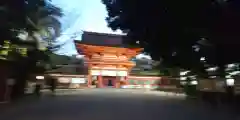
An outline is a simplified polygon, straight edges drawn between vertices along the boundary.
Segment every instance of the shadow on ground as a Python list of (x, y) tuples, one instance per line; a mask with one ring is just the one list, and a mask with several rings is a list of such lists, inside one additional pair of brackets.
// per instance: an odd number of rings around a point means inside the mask
[(193, 100), (187, 100), (183, 98), (179, 97), (175, 97), (157, 96), (158, 95), (140, 93), (136, 94), (136, 91), (121, 91), (113, 89), (108, 90), (98, 89), (96, 90), (88, 90), (74, 91), (74, 95), (72, 91), (65, 91), (54, 96), (49, 93), (45, 93), (41, 98), (29, 98), (28, 101), (23, 101), (2, 111), (0, 115), (0, 120), (80, 120), (124, 120), (159, 120), (157, 119), (166, 120), (225, 120), (229, 119), (234, 120), (238, 118), (232, 114), (224, 107), (221, 108), (213, 107), (204, 103)]

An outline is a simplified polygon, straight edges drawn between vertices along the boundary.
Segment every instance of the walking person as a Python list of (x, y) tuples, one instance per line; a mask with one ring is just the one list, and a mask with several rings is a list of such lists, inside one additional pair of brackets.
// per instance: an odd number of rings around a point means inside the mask
[(42, 95), (41, 94), (41, 90), (44, 82), (44, 76), (36, 76), (36, 83), (34, 93), (38, 96)]
[(56, 91), (55, 92), (56, 88), (56, 80), (53, 78), (51, 78), (50, 83), (51, 81), (50, 85), (51, 83), (50, 87), (51, 85), (51, 90), (53, 94), (54, 95)]
[(41, 94), (41, 85), (40, 81), (37, 81), (35, 86), (35, 90), (34, 91), (35, 95), (40, 96)]

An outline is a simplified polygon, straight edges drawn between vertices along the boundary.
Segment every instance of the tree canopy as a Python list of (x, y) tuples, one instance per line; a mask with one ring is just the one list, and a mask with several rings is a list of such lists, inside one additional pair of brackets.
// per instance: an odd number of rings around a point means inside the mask
[[(9, 59), (19, 61), (25, 60), (26, 63), (33, 63), (31, 64), (26, 64), (30, 67), (34, 67), (37, 61), (42, 60), (48, 60), (48, 53), (50, 53), (61, 45), (53, 45), (53, 43), (57, 41), (54, 40), (60, 35), (61, 24), (58, 20), (58, 17), (61, 17), (63, 14), (61, 9), (51, 4), (51, 2), (47, 0), (9, 0), (7, 1), (1, 1), (0, 6), (0, 14), (2, 19), (0, 29), (1, 33), (2, 32), (0, 40), (2, 44), (1, 51), (1, 56), (3, 53), (5, 59)], [(42, 51), (44, 47), (46, 51)], [(22, 55), (24, 56), (19, 55), (19, 51)]]
[(154, 1), (136, 0), (101, 0), (105, 5), (108, 12), (108, 16), (106, 19), (110, 28), (114, 30), (120, 29), (127, 33), (131, 40), (128, 42), (135, 44), (137, 40), (153, 58), (159, 60), (160, 58), (164, 59), (165, 64), (177, 66), (185, 68), (197, 68), (197, 66), (202, 67), (200, 60), (201, 57), (206, 57), (207, 63), (221, 66), (228, 63), (239, 62), (240, 58), (238, 55), (234, 54), (240, 43), (237, 39), (240, 39), (240, 23), (238, 22), (240, 18), (239, 14), (240, 10), (239, 1), (235, 0), (215, 0), (211, 1), (207, 0), (194, 0), (196, 1), (186, 0), (177, 1), (169, 0), (158, 0)]
[[(56, 38), (60, 35), (60, 31), (61, 25), (57, 18), (63, 16), (61, 9), (51, 4), (50, 0), (2, 0), (0, 3), (0, 9), (1, 23), (0, 28), (1, 36), (0, 34), (1, 56), (3, 52), (3, 58), (8, 61), (13, 61), (9, 66), (11, 71), (9, 73), (9, 77), (16, 79), (16, 84), (13, 89), (12, 96), (18, 96), (24, 94), (24, 89), (25, 83), (29, 75), (33, 73), (42, 73), (45, 71), (44, 66), (45, 62), (49, 61), (49, 57), (54, 49), (60, 45), (55, 46), (51, 43), (54, 43)], [(48, 43), (47, 45), (44, 43)]]
[[(38, 31), (45, 24), (50, 21), (50, 17), (52, 18), (58, 16), (62, 16), (62, 13), (60, 8), (54, 6), (47, 0), (5, 0), (0, 2), (0, 6), (1, 24), (0, 29), (2, 33), (7, 33), (5, 34), (1, 34), (1, 39), (5, 39), (10, 36), (15, 37), (20, 33), (18, 32), (25, 31), (29, 32), (32, 31)], [(55, 20), (55, 24), (60, 23)], [(16, 39), (9, 39), (12, 40), (18, 40)]]

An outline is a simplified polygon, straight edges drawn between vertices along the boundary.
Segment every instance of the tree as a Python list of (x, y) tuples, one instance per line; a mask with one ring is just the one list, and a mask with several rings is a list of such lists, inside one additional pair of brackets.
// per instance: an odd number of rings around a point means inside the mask
[[(234, 62), (239, 62), (240, 58), (236, 55), (232, 54), (239, 44), (237, 40), (239, 37), (239, 18), (239, 5), (237, 0), (227, 0), (229, 1), (219, 0), (212, 1), (206, 0), (199, 0), (195, 1), (185, 0), (178, 1), (166, 0), (151, 1), (137, 0), (101, 0), (106, 7), (108, 12), (108, 16), (106, 19), (110, 28), (114, 30), (120, 29), (128, 33), (128, 35), (131, 39), (130, 43), (136, 44), (136, 40), (140, 41), (140, 45), (145, 48), (146, 52), (150, 53), (153, 59), (159, 60), (161, 58), (165, 64), (182, 67), (182, 68), (191, 69), (198, 71), (204, 69), (204, 67), (200, 60), (203, 55), (210, 64), (217, 65), (222, 67), (226, 64)], [(197, 45), (199, 50), (194, 50)], [(204, 41), (203, 43), (199, 43), (200, 41)]]
[[(181, 5), (182, 4), (189, 2), (188, 5), (180, 6), (174, 5), (180, 3), (176, 2), (163, 0), (154, 2), (152, 1), (150, 2), (138, 0), (129, 1), (123, 0), (116, 0), (111, 4), (108, 0), (103, 0), (103, 2), (106, 6), (108, 11), (108, 16), (107, 20), (110, 28), (125, 30), (129, 31), (128, 34), (133, 40), (140, 40), (140, 42), (146, 50), (148, 52), (150, 52), (153, 58), (158, 59), (161, 57), (165, 59), (172, 59), (172, 57), (179, 54), (184, 54), (187, 50), (190, 55), (192, 47), (200, 37), (190, 33), (193, 28), (199, 26), (194, 26), (198, 22), (196, 17), (196, 13), (200, 7), (206, 6), (207, 2), (197, 1), (192, 2), (188, 1), (182, 1)], [(187, 10), (192, 9), (191, 12)], [(159, 10), (158, 14), (155, 13)], [(180, 8), (184, 7), (185, 9)], [(135, 41), (132, 42), (135, 43)]]
[[(13, 92), (14, 96), (19, 96), (23, 94), (24, 90), (24, 86), (27, 78), (30, 73), (37, 72), (43, 72), (44, 69), (41, 66), (40, 68), (35, 64), (42, 60), (48, 60), (48, 53), (54, 48), (51, 43), (54, 42), (55, 38), (59, 36), (60, 30), (61, 25), (57, 18), (62, 16), (61, 9), (54, 6), (48, 1), (42, 0), (9, 0), (7, 1), (1, 1), (0, 4), (0, 14), (3, 19), (1, 19), (1, 23), (0, 30), (3, 33), (0, 41), (4, 43), (7, 39), (8, 46), (15, 46), (14, 48), (10, 47), (7, 51), (11, 51), (11, 53), (16, 53), (12, 56), (14, 56), (13, 74), (12, 77), (16, 78), (17, 83), (14, 88)], [(27, 50), (28, 56), (22, 56), (15, 50), (19, 49), (19, 46), (26, 45), (31, 46), (31, 50), (29, 49)], [(43, 40), (48, 40), (50, 46), (42, 45)], [(42, 48), (44, 48), (46, 47), (49, 48), (44, 50), (46, 51), (42, 51)]]

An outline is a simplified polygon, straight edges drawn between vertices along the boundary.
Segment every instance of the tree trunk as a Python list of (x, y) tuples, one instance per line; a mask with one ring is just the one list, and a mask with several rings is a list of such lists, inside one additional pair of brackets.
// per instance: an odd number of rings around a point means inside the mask
[(16, 83), (13, 88), (12, 95), (12, 99), (14, 100), (19, 98), (23, 96), (24, 96), (25, 87), (26, 83), (27, 74), (23, 73), (16, 73), (16, 78), (15, 76)]
[(220, 78), (225, 78), (225, 66), (226, 65), (222, 64), (220, 65), (219, 66), (218, 73)]
[(26, 82), (29, 74), (30, 73), (29, 64), (30, 64), (29, 62), (25, 60), (22, 60), (16, 63), (15, 64), (13, 67), (13, 78), (14, 78), (16, 82), (13, 88), (11, 97), (13, 98), (11, 99), (17, 99), (24, 96)]

